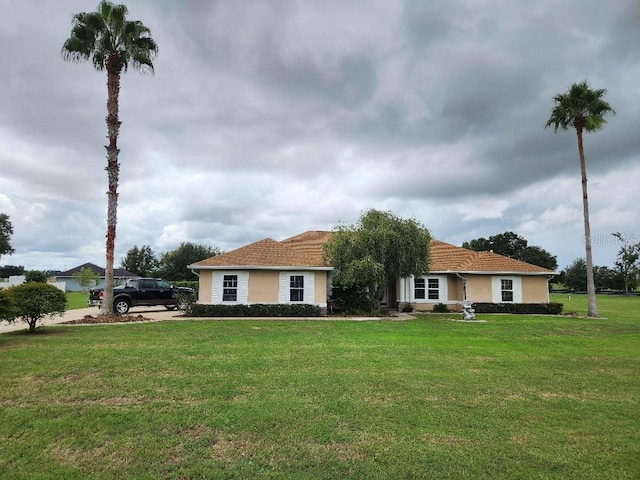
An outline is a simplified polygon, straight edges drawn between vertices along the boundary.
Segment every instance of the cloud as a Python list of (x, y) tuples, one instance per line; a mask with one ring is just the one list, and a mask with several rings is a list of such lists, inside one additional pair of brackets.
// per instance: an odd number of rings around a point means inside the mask
[[(609, 3), (592, 0), (559, 3), (546, 0), (527, 6), (496, 0), (487, 4), (458, 0), (446, 4), (374, 1), (303, 3), (284, 0), (193, 2), (130, 0), (130, 17), (148, 24), (160, 48), (154, 75), (141, 75), (132, 70), (123, 75), (120, 102), (120, 183), (116, 260), (134, 245), (150, 245), (158, 254), (188, 241), (229, 249), (266, 237), (281, 239), (309, 229), (331, 229), (337, 222), (352, 223), (367, 208), (381, 208), (425, 222), (436, 238), (454, 243), (513, 230), (558, 256), (561, 267), (583, 254), (581, 193), (575, 133), (544, 130), (554, 95), (583, 79), (608, 90), (607, 98), (618, 113), (601, 132), (585, 136), (593, 232), (603, 238), (613, 231), (633, 231), (640, 223), (635, 207), (640, 200), (633, 179), (640, 178), (637, 133), (640, 115), (638, 2), (630, 0)], [(4, 4), (0, 59), (7, 67), (0, 75), (0, 210), (12, 216), (16, 254), (2, 261), (43, 269), (70, 267), (89, 261), (103, 265), (106, 203), (105, 149), (106, 73), (93, 71), (91, 65), (63, 63), (59, 51), (70, 30), (72, 13), (94, 9), (80, 0), (37, 1)], [(612, 246), (594, 249), (597, 264), (611, 264), (617, 251)]]

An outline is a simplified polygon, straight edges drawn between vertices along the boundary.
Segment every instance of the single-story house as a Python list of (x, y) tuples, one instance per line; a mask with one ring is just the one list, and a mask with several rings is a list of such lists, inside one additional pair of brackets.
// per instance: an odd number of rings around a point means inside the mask
[[(82, 288), (75, 279), (74, 275), (85, 268), (92, 270), (99, 278), (98, 282), (96, 286), (104, 287), (105, 279), (105, 269), (92, 263), (86, 263), (60, 273), (55, 276), (57, 282), (66, 282), (66, 291), (82, 291)], [(139, 276), (124, 269), (114, 268), (114, 284), (117, 285), (124, 282), (129, 279), (134, 278), (139, 278)]]
[[(331, 231), (309, 231), (278, 242), (269, 238), (251, 244), (198, 262), (189, 266), (199, 277), (199, 304), (310, 303), (326, 308), (331, 291), (331, 266), (323, 261), (323, 245), (330, 239)], [(463, 300), (486, 303), (549, 303), (548, 281), (556, 272), (490, 252), (476, 252), (433, 239), (430, 245), (430, 272), (423, 276), (396, 279), (388, 288), (384, 302), (390, 308), (396, 308), (401, 304), (410, 303), (418, 310), (430, 310), (438, 303), (446, 304), (452, 309), (460, 309)]]

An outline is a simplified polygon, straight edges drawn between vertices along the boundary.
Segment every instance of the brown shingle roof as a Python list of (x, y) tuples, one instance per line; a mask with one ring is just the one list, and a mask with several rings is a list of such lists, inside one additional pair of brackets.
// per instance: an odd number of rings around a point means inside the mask
[[(217, 267), (325, 267), (329, 266), (323, 261), (323, 245), (331, 238), (331, 232), (323, 231), (309, 231), (278, 242), (269, 238), (248, 245), (201, 261), (192, 265), (196, 268)], [(433, 239), (430, 245), (431, 258), (430, 271), (435, 272), (457, 272), (461, 273), (478, 272), (503, 272), (533, 274), (552, 274), (550, 270), (489, 252), (476, 252)]]
[(449, 271), (462, 273), (477, 272), (507, 272), (537, 274), (551, 274), (555, 272), (541, 267), (517, 260), (488, 251), (477, 252), (436, 240), (432, 240), (430, 247), (431, 262), (430, 269), (433, 272), (444, 272)]
[(317, 267), (326, 266), (322, 261), (322, 246), (326, 241), (310, 237), (305, 239), (304, 234), (281, 242), (268, 238), (234, 250), (201, 261), (193, 264), (194, 268), (219, 266), (224, 267), (241, 266), (245, 267), (252, 266), (272, 267), (279, 266), (298, 266)]

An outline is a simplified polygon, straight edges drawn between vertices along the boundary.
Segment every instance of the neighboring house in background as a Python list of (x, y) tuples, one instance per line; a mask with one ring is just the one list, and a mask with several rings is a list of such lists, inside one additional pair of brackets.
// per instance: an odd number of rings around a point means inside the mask
[[(19, 275), (17, 276), (10, 276), (7, 281), (0, 281), (0, 289), (4, 288), (8, 288), (17, 285), (19, 285), (26, 282), (26, 275)], [(48, 283), (63, 291), (66, 291), (66, 286), (65, 282), (61, 282), (57, 281), (54, 282), (49, 279)]]
[[(100, 287), (104, 287), (105, 279), (105, 269), (89, 262), (60, 273), (55, 277), (57, 282), (66, 282), (66, 291), (82, 291), (82, 287), (77, 282), (74, 278), (74, 275), (84, 268), (90, 268), (100, 279), (96, 286)], [(131, 278), (139, 278), (139, 276), (123, 269), (114, 268), (114, 285), (117, 285)]]
[[(323, 261), (323, 245), (331, 238), (331, 231), (309, 231), (279, 242), (268, 238), (226, 253), (203, 260), (189, 266), (199, 275), (199, 303), (212, 304), (292, 303), (311, 303), (326, 309), (331, 289), (330, 273), (333, 268)], [(466, 299), (480, 303), (549, 303), (548, 280), (556, 272), (490, 252), (477, 252), (434, 240), (430, 244), (430, 271), (426, 276), (397, 279), (388, 287), (384, 303), (390, 308), (397, 308), (399, 304), (410, 303), (418, 310), (430, 310), (438, 303), (448, 304), (451, 309), (460, 309), (462, 301)]]

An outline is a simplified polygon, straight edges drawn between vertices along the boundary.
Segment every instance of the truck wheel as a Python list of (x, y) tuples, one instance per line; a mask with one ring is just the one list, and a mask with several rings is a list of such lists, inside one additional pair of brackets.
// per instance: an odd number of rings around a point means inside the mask
[(125, 314), (129, 311), (130, 307), (130, 304), (128, 300), (124, 299), (117, 299), (114, 303), (114, 309), (117, 314)]

